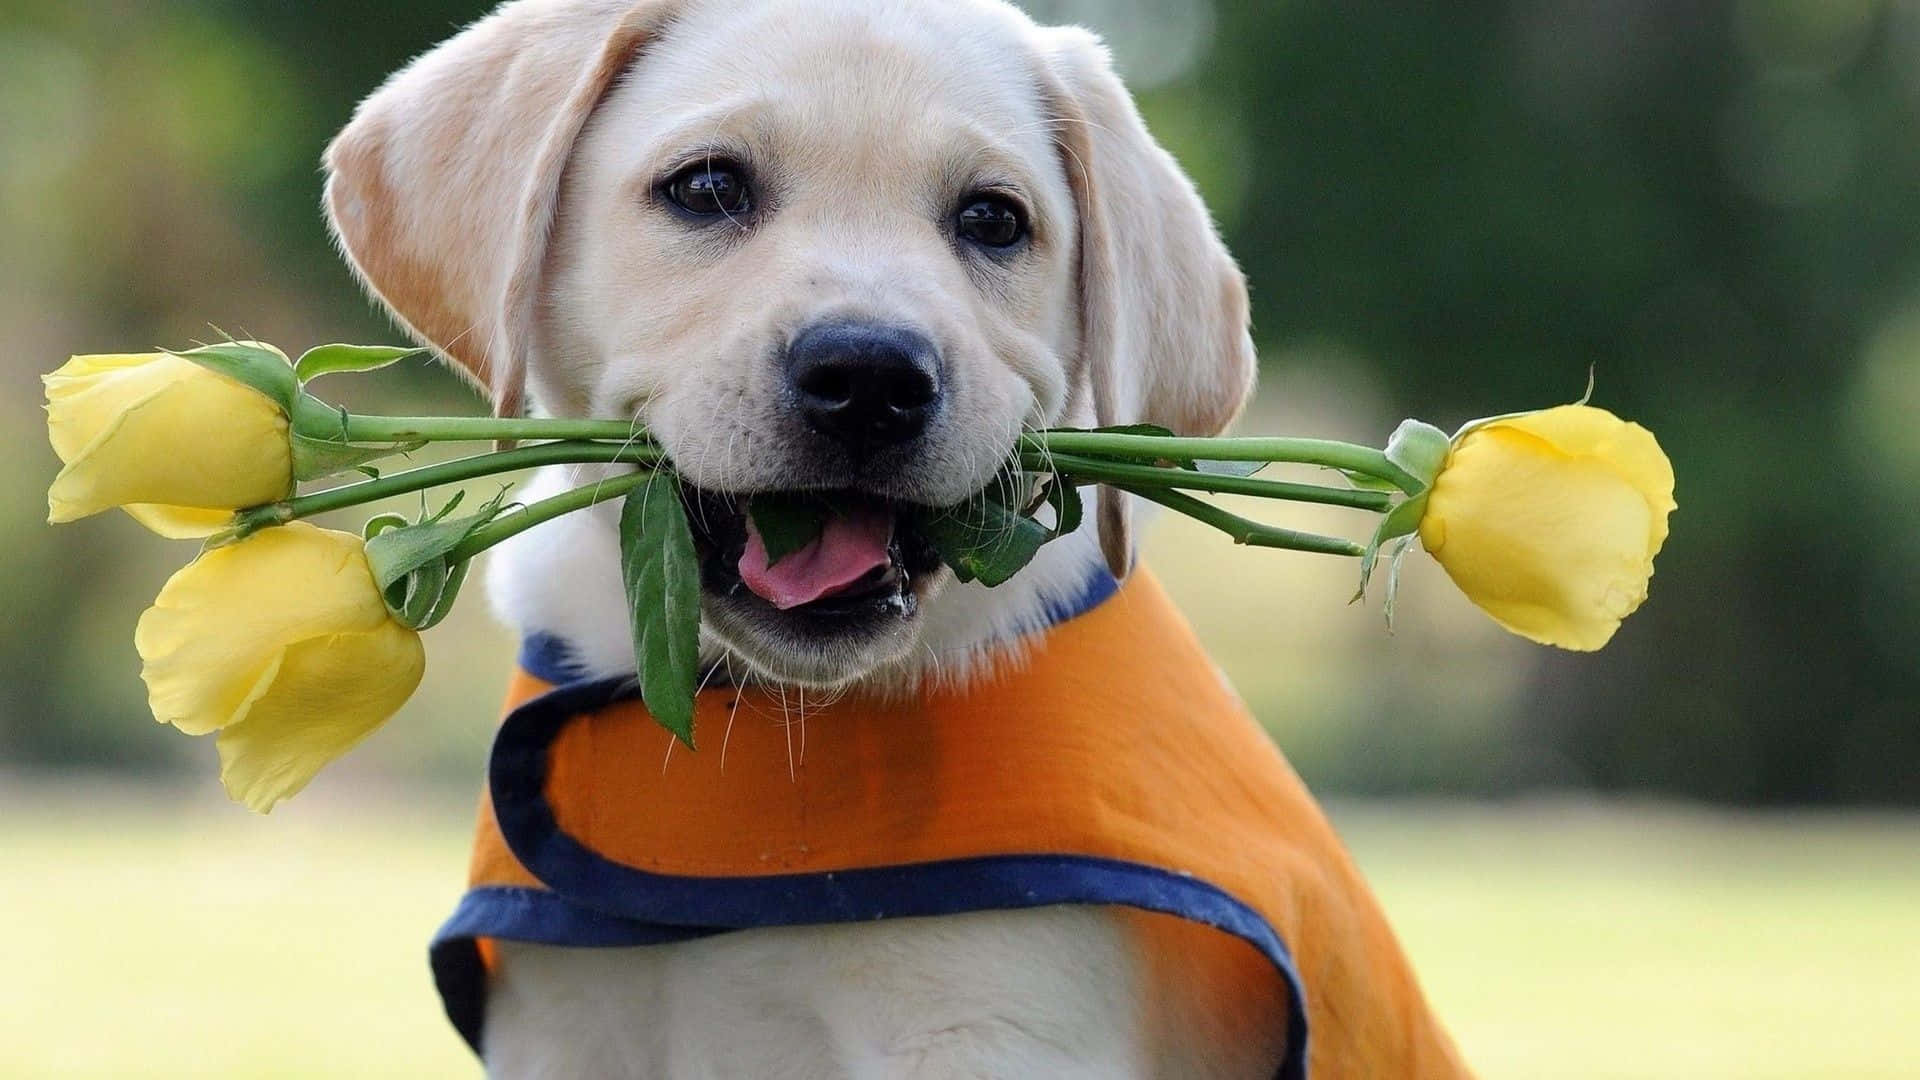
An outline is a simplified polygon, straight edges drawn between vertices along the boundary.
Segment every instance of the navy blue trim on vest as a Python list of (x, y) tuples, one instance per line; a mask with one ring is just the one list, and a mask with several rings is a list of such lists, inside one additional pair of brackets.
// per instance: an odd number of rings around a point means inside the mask
[(687, 928), (644, 923), (611, 917), (578, 906), (547, 890), (515, 887), (487, 887), (471, 890), (436, 934), (429, 948), (430, 965), (449, 1020), (476, 1054), (481, 1053), (488, 977), (475, 940), (482, 937), (535, 944), (575, 947), (632, 947), (676, 943), (726, 932), (719, 928)]
[[(436, 936), (429, 955), (450, 1021), (477, 1053), (483, 1045), (487, 974), (475, 940), (481, 937), (566, 947), (635, 947), (685, 941), (741, 929), (842, 923), (1072, 904), (1120, 905), (1185, 918), (1240, 937), (1257, 947), (1278, 969), (1289, 989), (1288, 1048), (1276, 1080), (1305, 1080), (1308, 1029), (1303, 986), (1289, 949), (1263, 917), (1236, 898), (1208, 882), (1148, 865), (1088, 856), (1060, 855), (989, 856), (826, 873), (714, 879), (653, 874), (607, 860), (561, 830), (545, 797), (549, 747), (572, 718), (638, 696), (631, 675), (586, 682), (571, 646), (557, 637), (535, 635), (524, 641), (519, 664), (530, 674), (559, 688), (516, 709), (501, 727), (490, 762), (490, 782), (495, 813), (505, 842), (524, 866), (554, 891), (491, 886), (472, 890)], [(1045, 626), (1055, 626), (1092, 611), (1118, 593), (1119, 583), (1103, 567), (1089, 576), (1080, 594), (1044, 608)]]
[(1103, 604), (1118, 593), (1121, 584), (1106, 567), (1100, 566), (1095, 568), (1083, 584), (1078, 594), (1063, 601), (1048, 601), (1044, 609), (1045, 625), (1042, 629), (1059, 625), (1089, 613)]
[(575, 717), (636, 696), (631, 677), (562, 687), (515, 709), (500, 729), (489, 768), (495, 818), (512, 853), (556, 895), (544, 900), (536, 890), (477, 889), (439, 936), (434, 951), (436, 977), (455, 1027), (478, 1049), (484, 1031), (485, 973), (472, 939), (481, 935), (564, 946), (635, 945), (694, 938), (728, 930), (868, 921), (1067, 904), (1121, 905), (1185, 918), (1240, 937), (1260, 949), (1285, 979), (1289, 992), (1288, 1047), (1276, 1080), (1305, 1080), (1308, 1029), (1303, 985), (1287, 945), (1259, 913), (1211, 883), (1144, 864), (1072, 854), (987, 856), (834, 872), (731, 878), (696, 878), (650, 873), (603, 858), (560, 828), (545, 793), (551, 744)]
[(525, 672), (542, 681), (556, 686), (572, 684), (583, 679), (586, 673), (576, 660), (572, 646), (559, 636), (540, 633), (523, 638), (518, 658), (518, 666)]

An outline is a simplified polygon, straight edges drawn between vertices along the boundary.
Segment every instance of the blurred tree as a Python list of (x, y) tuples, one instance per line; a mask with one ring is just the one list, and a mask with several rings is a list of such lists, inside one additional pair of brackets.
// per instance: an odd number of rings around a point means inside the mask
[(1846, 406), (1857, 359), (1882, 320), (1917, 298), (1920, 104), (1908, 75), (1916, 59), (1912, 5), (1778, 3), (1223, 4), (1219, 51), (1198, 76), (1208, 96), (1242, 103), (1255, 194), (1231, 238), (1257, 286), (1256, 315), (1264, 339), (1331, 335), (1375, 359), (1403, 410), (1443, 421), (1573, 397), (1589, 364), (1598, 369), (1600, 401), (1660, 432), (1679, 468), (1681, 508), (1651, 604), (1607, 654), (1549, 663), (1526, 713), (1596, 784), (1738, 800), (1913, 799), (1900, 777), (1920, 774), (1920, 677), (1912, 609), (1897, 617), (1903, 647), (1881, 649), (1893, 627), (1875, 624), (1875, 597), (1911, 564), (1876, 556), (1891, 546), (1912, 557), (1912, 538), (1890, 536), (1872, 472), (1893, 463), (1857, 456)]

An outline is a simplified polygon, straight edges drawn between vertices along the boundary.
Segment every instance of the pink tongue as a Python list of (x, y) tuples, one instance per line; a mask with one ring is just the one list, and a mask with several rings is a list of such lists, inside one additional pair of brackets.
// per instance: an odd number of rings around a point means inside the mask
[(888, 550), (892, 540), (893, 516), (883, 511), (869, 509), (829, 516), (819, 539), (770, 566), (765, 543), (748, 514), (746, 547), (737, 568), (746, 587), (781, 610), (791, 610), (844, 592), (874, 571), (890, 564)]

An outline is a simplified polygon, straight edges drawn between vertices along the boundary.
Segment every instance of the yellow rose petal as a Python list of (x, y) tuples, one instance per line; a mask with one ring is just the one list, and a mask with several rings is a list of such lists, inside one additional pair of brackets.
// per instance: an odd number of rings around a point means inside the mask
[(424, 672), (424, 651), (417, 634), (390, 622), (369, 632), (331, 635), (290, 646), (265, 693), (253, 703), (244, 720), (222, 730), (217, 741), (223, 784), (231, 797), (261, 814), (303, 789), (321, 769), (357, 745), (402, 707), (417, 687)]
[(213, 550), (172, 577), (138, 625), (135, 638), (155, 718), (191, 734), (206, 734), (244, 719), (288, 648), (315, 637), (371, 631), (391, 621), (366, 562), (361, 538), (300, 523), (263, 531), (241, 543)]
[(1539, 436), (1567, 455), (1602, 460), (1646, 497), (1652, 515), (1649, 541), (1656, 555), (1667, 537), (1668, 515), (1678, 507), (1673, 497), (1675, 477), (1672, 465), (1651, 432), (1640, 425), (1623, 420), (1605, 410), (1588, 406), (1568, 405), (1512, 418), (1497, 425)]
[(1674, 508), (1672, 466), (1649, 431), (1593, 407), (1569, 406), (1490, 422), (1462, 433), (1434, 485), (1419, 531), (1424, 545), (1466, 595), (1504, 627), (1537, 642), (1585, 652), (1601, 648), (1646, 597), (1654, 559), (1667, 538), (1667, 518)]
[(154, 504), (129, 504), (120, 508), (150, 531), (164, 539), (177, 540), (204, 539), (226, 528), (234, 521), (235, 515), (233, 510), (211, 510)]
[(65, 465), (49, 489), (49, 521), (73, 521), (117, 506), (153, 507), (134, 516), (168, 536), (204, 536), (221, 527), (232, 511), (285, 498), (293, 488), (289, 422), (277, 403), (247, 386), (177, 356), (80, 356), (45, 378), (49, 440)]

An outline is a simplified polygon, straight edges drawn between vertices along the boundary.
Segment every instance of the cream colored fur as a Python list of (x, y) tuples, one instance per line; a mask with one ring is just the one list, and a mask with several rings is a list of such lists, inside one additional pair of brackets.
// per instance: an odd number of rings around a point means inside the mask
[[(685, 476), (705, 487), (751, 493), (804, 482), (804, 456), (782, 404), (775, 358), (800, 326), (848, 315), (914, 326), (934, 340), (945, 363), (947, 404), (920, 460), (889, 479), (885, 494), (931, 504), (959, 501), (987, 483), (1022, 427), (1144, 422), (1212, 435), (1236, 415), (1253, 380), (1245, 288), (1190, 184), (1147, 134), (1098, 41), (1082, 30), (1041, 28), (998, 0), (516, 0), (409, 67), (370, 98), (329, 152), (328, 209), (343, 250), (371, 289), (411, 331), (487, 388), (499, 409), (569, 416), (635, 416), (655, 433)], [(745, 932), (692, 944), (620, 952), (509, 947), (488, 1017), (487, 1060), (498, 1077), (1267, 1076), (1276, 1048), (1163, 1037), (1166, 987), (1149, 987), (1120, 922), (1098, 909), (1059, 909), (841, 927)], [(913, 629), (856, 652), (817, 652), (708, 615), (705, 647), (745, 677), (907, 692), (931, 679), (960, 683), (1040, 621), (1048, 602), (1074, 596), (1101, 559), (1124, 571), (1133, 548), (1126, 504), (1104, 496), (1095, 524), (1056, 544), (1008, 587), (937, 585)], [(495, 605), (515, 628), (564, 636), (597, 676), (633, 670), (613, 514), (603, 508), (527, 532), (492, 561)], [(651, 198), (661, 171), (707, 152), (747, 158), (777, 185), (772, 208), (736, 233), (692, 233)], [(1032, 210), (1033, 242), (1021, 256), (989, 265), (956, 250), (946, 224), (955, 202), (983, 183), (1016, 189)], [(551, 470), (525, 496), (588, 481), (596, 472)]]

